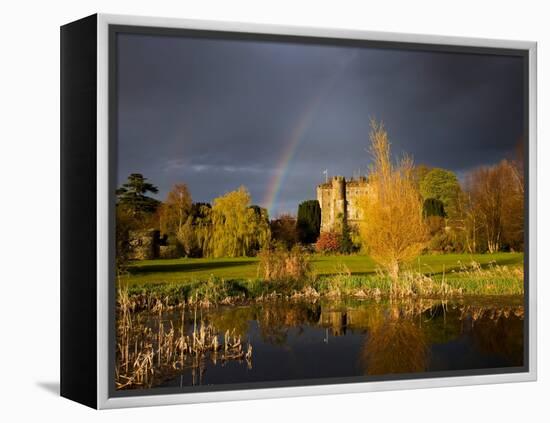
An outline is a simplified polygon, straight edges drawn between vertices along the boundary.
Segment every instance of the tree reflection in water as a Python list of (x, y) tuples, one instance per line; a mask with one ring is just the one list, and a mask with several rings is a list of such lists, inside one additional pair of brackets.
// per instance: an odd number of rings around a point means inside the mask
[(360, 360), (366, 375), (379, 375), (397, 373), (412, 373), (425, 371), (428, 365), (429, 355), (429, 346), (424, 332), (418, 323), (414, 322), (411, 317), (403, 314), (397, 306), (392, 306), (386, 318), (372, 328), (366, 337), (361, 352)]

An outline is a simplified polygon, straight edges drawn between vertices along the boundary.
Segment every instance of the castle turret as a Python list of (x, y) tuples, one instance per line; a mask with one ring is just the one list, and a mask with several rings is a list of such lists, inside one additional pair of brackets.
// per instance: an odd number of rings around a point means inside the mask
[(346, 182), (344, 176), (335, 176), (332, 180), (332, 206), (331, 210), (332, 214), (331, 219), (331, 226), (336, 230), (341, 230), (343, 221), (346, 217)]

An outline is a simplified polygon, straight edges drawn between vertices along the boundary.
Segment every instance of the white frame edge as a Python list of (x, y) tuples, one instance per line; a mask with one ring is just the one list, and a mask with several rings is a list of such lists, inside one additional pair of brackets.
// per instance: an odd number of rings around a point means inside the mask
[[(396, 390), (533, 381), (537, 380), (537, 277), (537, 241), (536, 237), (537, 217), (537, 141), (536, 53), (538, 48), (536, 42), (380, 32), (325, 28), (271, 25), (233, 22), (193, 20), (137, 16), (98, 14), (97, 29), (97, 219), (97, 407), (101, 409), (144, 406), (274, 398)], [(238, 390), (228, 391), (121, 397), (109, 397), (108, 351), (109, 347), (109, 300), (108, 213), (109, 172), (108, 119), (108, 28), (110, 24), (155, 27), (163, 27), (305, 36), (383, 41), (438, 44), (475, 47), (521, 49), (529, 51), (529, 254), (529, 372), (489, 375), (458, 376), (452, 377), (291, 387)]]

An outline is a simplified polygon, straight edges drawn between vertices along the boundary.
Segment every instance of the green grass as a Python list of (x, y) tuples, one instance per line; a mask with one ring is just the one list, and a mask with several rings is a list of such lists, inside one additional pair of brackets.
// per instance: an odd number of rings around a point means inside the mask
[(293, 281), (264, 282), (257, 277), (258, 259), (252, 258), (151, 260), (132, 263), (127, 273), (119, 279), (121, 289), (127, 290), (135, 309), (153, 309), (159, 302), (170, 307), (195, 301), (205, 304), (247, 301), (252, 299), (271, 298), (275, 295), (288, 298), (302, 295), (335, 297), (346, 296), (366, 297), (393, 296), (447, 297), (455, 295), (523, 295), (523, 253), (500, 253), (471, 255), (464, 254), (430, 255), (422, 256), (402, 272), (398, 281), (393, 283), (387, 275), (376, 271), (377, 266), (370, 258), (363, 256), (321, 256), (315, 255), (311, 257), (313, 272), (303, 280)]
[[(179, 283), (203, 281), (213, 278), (232, 280), (252, 281), (257, 278), (258, 259), (253, 257), (242, 257), (244, 258), (198, 259), (183, 258), (179, 259), (153, 260), (134, 262), (129, 266), (128, 274), (122, 279), (130, 285)], [(455, 254), (427, 255), (419, 257), (411, 266), (411, 270), (432, 276), (436, 279), (440, 279), (445, 275), (446, 280), (472, 279), (468, 272), (461, 272), (461, 265), (467, 265), (473, 261), (480, 264), (484, 268), (490, 267), (491, 263), (512, 268), (523, 266), (523, 253), (498, 253), (496, 254)], [(340, 273), (347, 267), (353, 276), (374, 276), (376, 272), (376, 263), (368, 257), (357, 255), (344, 256), (334, 255), (329, 256), (315, 255), (312, 258), (312, 266), (316, 275), (321, 277)]]

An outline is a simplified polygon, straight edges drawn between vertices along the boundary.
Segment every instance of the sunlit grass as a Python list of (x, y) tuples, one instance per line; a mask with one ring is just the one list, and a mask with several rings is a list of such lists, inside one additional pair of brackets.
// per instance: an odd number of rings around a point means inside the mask
[[(254, 257), (241, 257), (239, 258), (221, 258), (215, 259), (203, 258), (193, 259), (189, 258), (139, 261), (131, 264), (126, 275), (122, 277), (124, 281), (132, 285), (159, 283), (182, 283), (207, 280), (211, 277), (228, 280), (251, 281), (258, 278), (258, 259)], [(481, 282), (482, 278), (478, 275), (474, 278), (472, 273), (465, 272), (464, 266), (472, 262), (478, 263), (482, 269), (487, 268), (493, 265), (506, 266), (510, 269), (523, 267), (523, 253), (499, 253), (497, 254), (454, 254), (428, 255), (422, 256), (410, 264), (410, 270), (414, 272), (424, 274), (438, 280), (444, 277), (447, 281), (464, 279), (463, 284), (465, 289)], [(346, 268), (353, 277), (368, 276), (376, 276), (376, 263), (367, 256), (357, 255), (343, 256), (335, 255), (326, 256), (320, 255), (314, 255), (311, 259), (313, 272), (319, 277), (340, 274), (342, 267)]]

